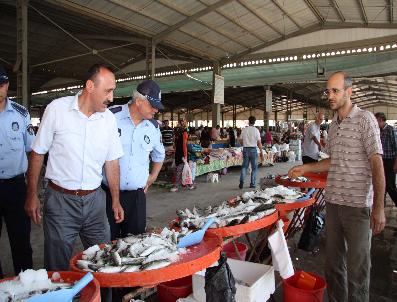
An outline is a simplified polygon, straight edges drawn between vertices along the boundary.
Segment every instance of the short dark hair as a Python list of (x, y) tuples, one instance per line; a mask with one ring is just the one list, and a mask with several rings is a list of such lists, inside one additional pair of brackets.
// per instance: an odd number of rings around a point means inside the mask
[(254, 125), (256, 121), (256, 118), (254, 116), (250, 116), (248, 119), (249, 123), (249, 125)]
[(101, 63), (97, 63), (93, 65), (87, 70), (87, 71), (83, 79), (83, 88), (87, 87), (86, 86), (87, 81), (90, 80), (94, 82), (97, 76), (101, 69), (105, 69), (113, 73), (114, 73), (111, 67), (105, 64)]
[(384, 122), (387, 120), (386, 117), (385, 113), (381, 112), (379, 112), (375, 113), (376, 120), (377, 119), (379, 119)]

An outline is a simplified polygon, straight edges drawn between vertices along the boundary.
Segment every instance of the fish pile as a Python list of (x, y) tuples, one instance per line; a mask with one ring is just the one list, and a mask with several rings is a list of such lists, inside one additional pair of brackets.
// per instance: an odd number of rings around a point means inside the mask
[(38, 295), (57, 290), (65, 288), (70, 288), (72, 285), (68, 283), (54, 282), (48, 278), (47, 270), (41, 269), (36, 271), (31, 269), (29, 269), (20, 273), (17, 277), (12, 280), (0, 282), (0, 301), (15, 302), (25, 301), (26, 300), (33, 296)]
[(291, 182), (309, 182), (309, 179), (305, 177), (301, 176), (294, 178), (287, 177), (289, 176), (287, 175), (283, 176), (281, 176), (280, 179), (285, 180), (287, 180)]
[(81, 259), (76, 261), (76, 266), (81, 269), (86, 271), (106, 273), (139, 272), (140, 271), (157, 269), (165, 267), (178, 260), (180, 254), (185, 253), (186, 249), (177, 249), (177, 243), (181, 238), (191, 232), (186, 228), (181, 229), (179, 232), (165, 228), (160, 234), (150, 233), (134, 235), (119, 239), (114, 243), (105, 244), (102, 249), (97, 245), (92, 246), (84, 251)]
[(247, 192), (237, 197), (233, 203), (223, 202), (219, 205), (213, 206), (209, 206), (203, 210), (194, 206), (192, 210), (186, 209), (177, 211), (178, 219), (173, 223), (177, 227), (192, 229), (198, 229), (202, 227), (209, 218), (214, 217), (214, 222), (209, 228), (218, 228), (232, 226), (251, 222), (272, 214), (277, 210), (273, 206), (278, 203), (283, 203), (292, 202), (303, 195), (302, 193), (282, 186), (278, 186), (273, 188), (269, 188), (262, 190)]

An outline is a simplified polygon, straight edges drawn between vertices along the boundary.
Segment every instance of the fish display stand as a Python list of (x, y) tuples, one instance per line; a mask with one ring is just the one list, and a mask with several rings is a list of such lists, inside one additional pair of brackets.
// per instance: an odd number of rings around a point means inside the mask
[[(98, 281), (95, 278), (86, 286), (80, 291), (79, 301), (84, 302), (97, 302), (101, 300), (100, 293), (100, 286)], [(72, 284), (78, 281), (85, 276), (86, 272), (80, 272), (62, 271), (56, 272), (48, 271), (48, 278), (53, 282), (68, 283)], [(15, 279), (15, 276), (10, 278), (0, 279), (0, 282), (10, 281)]]
[[(207, 232), (215, 234), (224, 238), (224, 244), (231, 243), (233, 244), (236, 255), (242, 260), (244, 261), (240, 254), (236, 244), (236, 240), (241, 236), (245, 236), (252, 254), (259, 249), (265, 239), (266, 241), (270, 230), (278, 219), (279, 215), (277, 208), (275, 212), (260, 219), (250, 222), (243, 224), (233, 226), (218, 228), (208, 229)], [(253, 239), (250, 238), (250, 234), (254, 234), (258, 230)], [(228, 201), (232, 204), (236, 199), (234, 198)]]
[[(199, 244), (186, 248), (187, 252), (180, 255), (178, 260), (163, 268), (136, 272), (118, 273), (105, 273), (93, 272), (94, 278), (97, 279), (101, 287), (111, 287), (115, 288), (124, 287), (139, 287), (133, 291), (137, 294), (141, 293), (149, 288), (155, 287), (160, 283), (177, 279), (191, 275), (206, 268), (211, 265), (219, 259), (223, 243), (221, 238), (215, 234), (207, 233), (204, 238)], [(76, 263), (82, 256), (82, 251), (71, 259), (70, 266), (72, 271), (81, 272), (86, 272), (77, 267)], [(104, 244), (99, 246), (103, 248)]]
[(294, 211), (294, 213), (289, 225), (285, 233), (286, 239), (293, 236), (297, 231), (303, 228), (305, 222), (304, 215), (305, 209), (310, 206), (315, 206), (320, 212), (324, 209), (325, 205), (324, 194), (324, 189), (326, 185), (327, 173), (308, 173), (303, 175), (305, 177), (310, 181), (306, 182), (296, 182), (284, 179), (282, 179), (280, 175), (275, 178), (276, 183), (288, 187), (292, 187), (304, 189), (312, 188), (316, 189), (314, 195), (313, 200), (310, 199), (303, 202), (297, 202), (289, 204), (280, 204), (276, 206), (280, 212), (280, 215), (283, 219), (289, 212)]

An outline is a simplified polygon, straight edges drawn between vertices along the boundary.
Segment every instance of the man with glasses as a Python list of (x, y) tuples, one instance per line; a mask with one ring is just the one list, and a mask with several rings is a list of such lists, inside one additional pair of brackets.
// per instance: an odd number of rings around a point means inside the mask
[(327, 221), (326, 226), (326, 266), (325, 271), (328, 287), (329, 301), (334, 302), (352, 301), (369, 302), (370, 260), (371, 232), (375, 235), (381, 232), (385, 225), (384, 202), (384, 193), (385, 183), (382, 160), (382, 147), (379, 134), (379, 129), (374, 115), (353, 105), (351, 100), (352, 90), (352, 79), (344, 72), (339, 71), (331, 75), (328, 80), (325, 92), (331, 108), (336, 111), (332, 122), (329, 128), (328, 142), (324, 150), (331, 157), (316, 163), (310, 163), (292, 168), (288, 173), (290, 177), (298, 177), (307, 172), (328, 172), (327, 185), (325, 193)]
[[(118, 224), (115, 220), (112, 214), (112, 197), (108, 188), (108, 183), (105, 173), (102, 187), (103, 187), (106, 193), (108, 218), (110, 226), (112, 240), (119, 238), (125, 237), (129, 234), (137, 234), (144, 233), (146, 228), (146, 193), (148, 189), (156, 179), (161, 169), (165, 155), (165, 151), (161, 139), (161, 134), (158, 123), (153, 117), (157, 113), (159, 109), (164, 109), (161, 99), (161, 94), (160, 87), (153, 80), (145, 80), (138, 85), (131, 101), (124, 105), (110, 108), (116, 118), (118, 129), (118, 133), (122, 143), (124, 155), (120, 159), (120, 201), (125, 213), (125, 218), (123, 222)], [(153, 162), (151, 171), (149, 174), (149, 154)]]

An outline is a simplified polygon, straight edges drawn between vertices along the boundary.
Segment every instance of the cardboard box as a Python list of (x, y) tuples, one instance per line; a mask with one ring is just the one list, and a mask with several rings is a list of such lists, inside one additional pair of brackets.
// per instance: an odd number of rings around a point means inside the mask
[[(231, 259), (227, 259), (228, 263), (231, 269), (236, 282), (236, 302), (262, 302), (266, 301), (270, 298), (270, 294), (274, 293), (275, 289), (274, 267), (261, 264)], [(193, 296), (198, 302), (206, 302), (206, 296), (204, 287), (205, 285), (205, 269), (193, 275)]]

